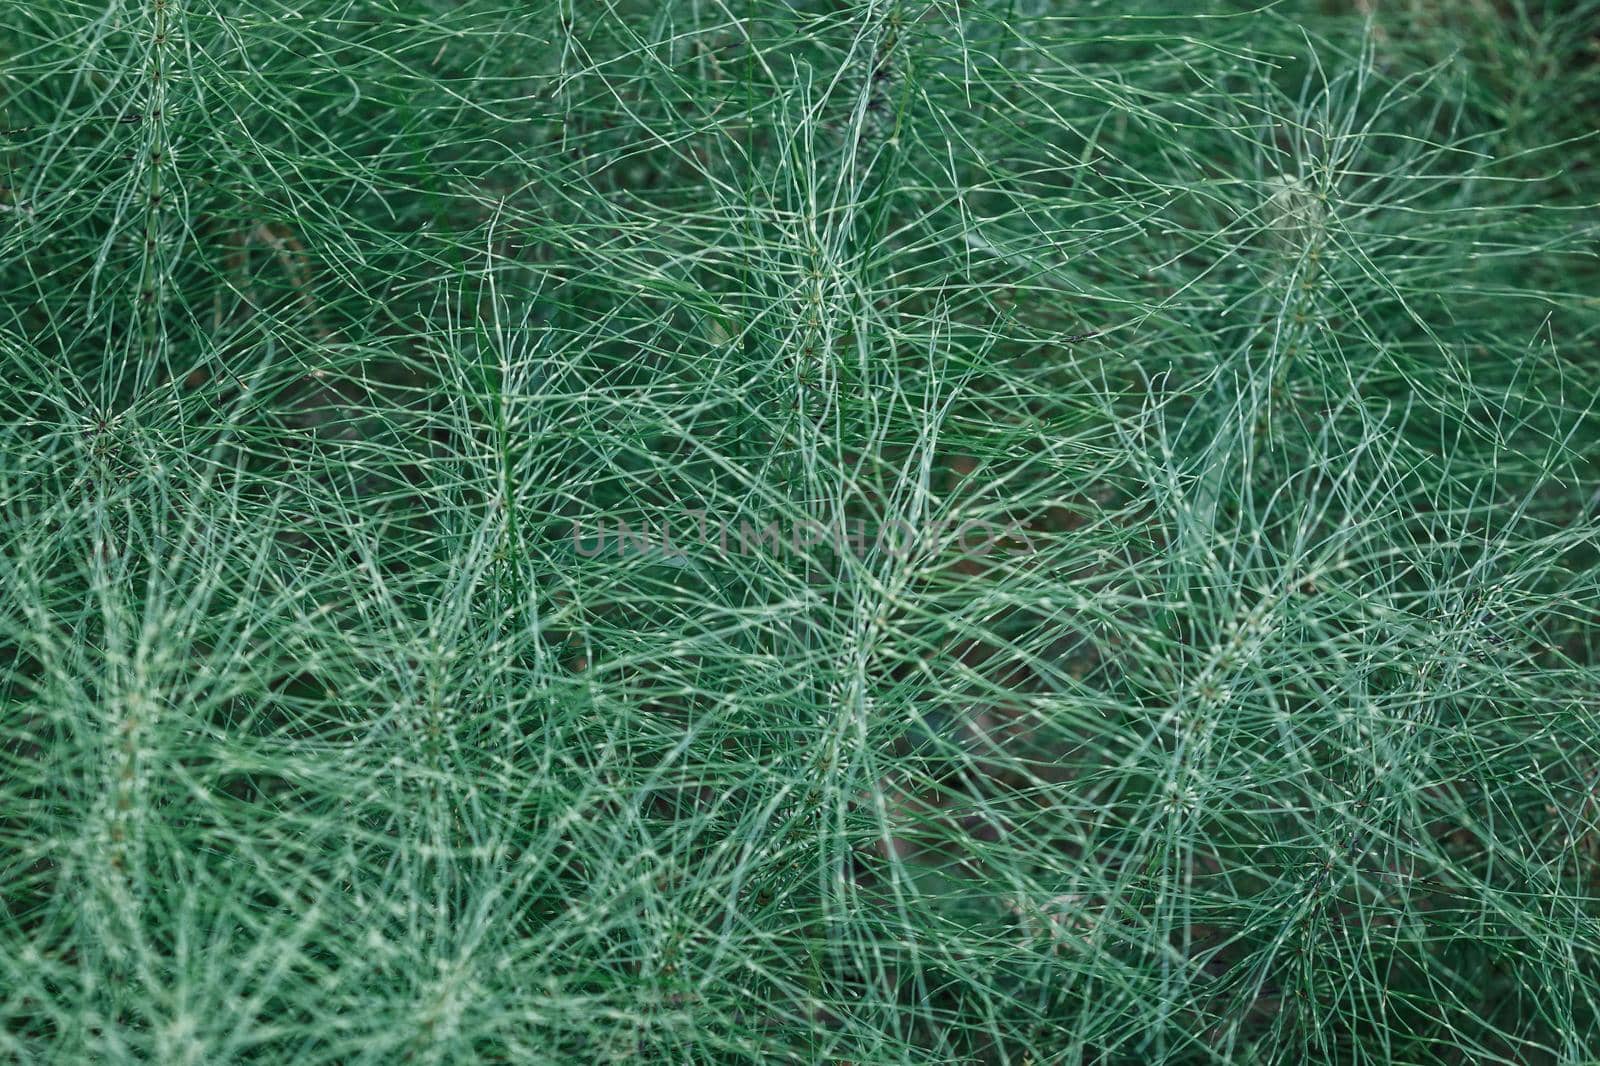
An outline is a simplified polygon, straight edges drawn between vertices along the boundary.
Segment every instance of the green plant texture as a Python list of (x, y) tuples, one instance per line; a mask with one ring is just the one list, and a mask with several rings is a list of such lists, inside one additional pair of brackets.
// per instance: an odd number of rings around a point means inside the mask
[[(1600, 152), (1600, 2), (1586, 0), (303, 0), (12, 0), (0, 5), (0, 1061), (28, 1064), (817, 1063), (821, 1064), (1588, 1063), (1600, 1061)], [(727, 534), (684, 537), (690, 515)], [(957, 530), (1000, 531), (974, 550)]]

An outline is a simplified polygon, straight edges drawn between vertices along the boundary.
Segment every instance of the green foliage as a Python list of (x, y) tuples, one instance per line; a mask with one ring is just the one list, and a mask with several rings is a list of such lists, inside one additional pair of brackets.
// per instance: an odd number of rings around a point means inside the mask
[[(1590, 0), (1244, 5), (1026, 0), (433, 0), (218, 4), (204, 0), (10, 3), (0, 39), (0, 1057), (23, 1063), (779, 1062), (1585, 1062), (1600, 1043), (1600, 437), (1594, 114), (1600, 113), (1600, 6)], [(781, 538), (724, 549), (713, 536), (590, 547), (595, 533), (682, 528), (691, 515)], [(795, 537), (810, 525), (921, 533), (910, 546)], [(952, 533), (970, 522), (1012, 532), (978, 553)]]

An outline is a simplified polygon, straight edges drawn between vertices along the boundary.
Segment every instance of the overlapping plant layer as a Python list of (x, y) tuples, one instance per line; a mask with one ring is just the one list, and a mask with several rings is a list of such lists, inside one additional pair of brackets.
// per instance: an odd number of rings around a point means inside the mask
[(26, 1063), (777, 1062), (1578, 1062), (1600, 1045), (1600, 777), (1596, 227), (1600, 7), (1586, 1), (1239, 5), (960, 0), (419, 0), (399, 4), (52, 0), (7, 8), (0, 39), (0, 1058)]

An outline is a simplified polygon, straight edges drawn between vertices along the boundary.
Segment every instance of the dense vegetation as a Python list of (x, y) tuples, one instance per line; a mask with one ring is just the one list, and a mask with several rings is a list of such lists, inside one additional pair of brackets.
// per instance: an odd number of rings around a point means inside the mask
[(830, 1063), (1585, 1062), (1600, 1048), (1600, 289), (1596, 285), (1600, 6), (1592, 0), (1374, 0), (1270, 5), (1142, 0), (110, 0), (16, 0), (0, 22), (0, 1057), (21, 1063), (825, 1062)]

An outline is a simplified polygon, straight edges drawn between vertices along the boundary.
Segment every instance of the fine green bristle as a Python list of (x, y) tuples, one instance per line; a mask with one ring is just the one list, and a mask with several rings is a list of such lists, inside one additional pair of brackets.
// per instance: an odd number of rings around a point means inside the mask
[(302, 3), (36, 0), (0, 12), (0, 1060), (21, 1063), (1127, 1063), (1586, 1063), (1600, 1046), (1600, 143), (1600, 4), (1592, 0), (1204, 0), (355, 0)]

